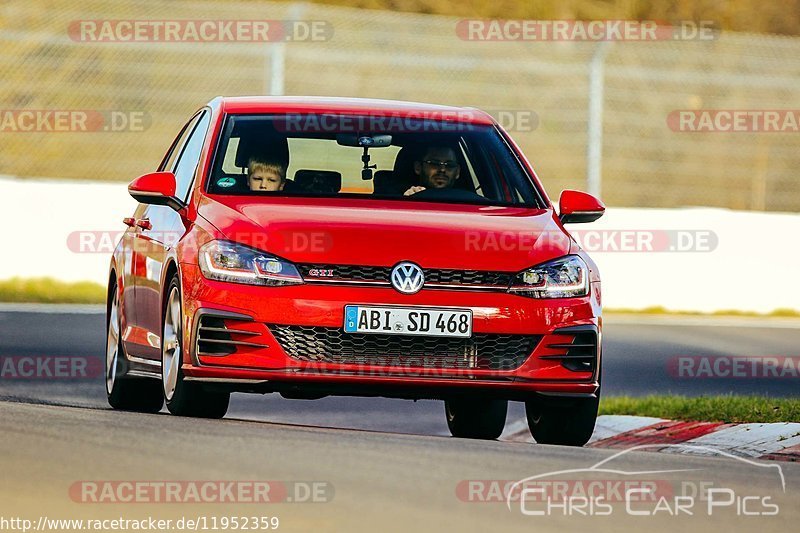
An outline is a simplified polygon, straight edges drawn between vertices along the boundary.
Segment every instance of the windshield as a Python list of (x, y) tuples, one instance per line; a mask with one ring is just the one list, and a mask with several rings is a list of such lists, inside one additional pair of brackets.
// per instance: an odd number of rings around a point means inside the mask
[(500, 205), (543, 206), (531, 180), (499, 133), (492, 126), (409, 118), (392, 121), (377, 120), (373, 117), (304, 114), (263, 116), (233, 115), (227, 117), (207, 188), (210, 194), (229, 195), (346, 197)]

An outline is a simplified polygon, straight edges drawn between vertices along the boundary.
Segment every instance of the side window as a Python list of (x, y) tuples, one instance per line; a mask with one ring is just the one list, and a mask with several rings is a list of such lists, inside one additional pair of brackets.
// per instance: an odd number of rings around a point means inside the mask
[(199, 113), (194, 116), (185, 124), (173, 143), (169, 151), (159, 167), (159, 171), (172, 171), (174, 167), (175, 162), (183, 147), (187, 138), (202, 114)]
[(174, 171), (176, 178), (176, 196), (181, 200), (185, 201), (193, 180), (201, 153), (206, 134), (210, 121), (210, 112), (203, 112), (197, 124), (188, 139), (175, 167)]

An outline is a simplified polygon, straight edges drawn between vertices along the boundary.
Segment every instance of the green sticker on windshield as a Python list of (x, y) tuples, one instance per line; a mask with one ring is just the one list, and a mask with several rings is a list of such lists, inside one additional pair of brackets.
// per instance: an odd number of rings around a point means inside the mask
[(236, 183), (236, 179), (234, 178), (229, 177), (225, 177), (220, 179), (216, 182), (219, 187), (221, 187), (225, 188), (234, 186)]

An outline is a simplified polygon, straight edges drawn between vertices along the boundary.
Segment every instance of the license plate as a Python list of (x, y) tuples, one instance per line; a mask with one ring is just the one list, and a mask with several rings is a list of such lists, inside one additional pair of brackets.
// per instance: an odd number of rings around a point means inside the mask
[(453, 309), (363, 306), (347, 305), (345, 309), (344, 332), (351, 333), (387, 334), (450, 337), (471, 337), (472, 331), (472, 311), (468, 309)]

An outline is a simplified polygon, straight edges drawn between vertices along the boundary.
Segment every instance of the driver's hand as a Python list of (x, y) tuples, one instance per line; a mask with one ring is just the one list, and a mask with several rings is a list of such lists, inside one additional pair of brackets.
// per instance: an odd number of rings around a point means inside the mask
[(423, 186), (411, 186), (406, 192), (405, 190), (404, 196), (409, 196), (425, 190), (426, 188)]

